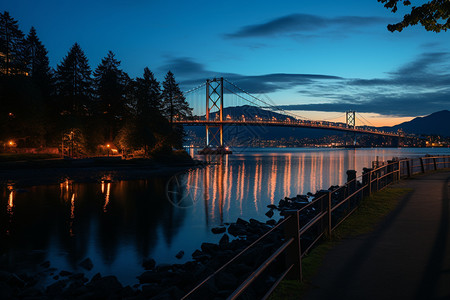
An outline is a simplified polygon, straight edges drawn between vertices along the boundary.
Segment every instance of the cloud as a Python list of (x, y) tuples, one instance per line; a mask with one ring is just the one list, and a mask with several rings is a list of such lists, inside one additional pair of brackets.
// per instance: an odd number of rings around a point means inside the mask
[(359, 112), (368, 112), (396, 116), (413, 116), (422, 115), (448, 108), (450, 103), (450, 52), (427, 52), (420, 55), (414, 60), (387, 74), (386, 78), (363, 79), (359, 78), (344, 78), (328, 74), (298, 74), (276, 73), (257, 75), (249, 75), (211, 71), (204, 65), (186, 57), (169, 59), (162, 68), (173, 71), (183, 90), (188, 90), (201, 84), (205, 83), (206, 79), (223, 77), (247, 92), (256, 96), (289, 90), (297, 89), (299, 97), (302, 102), (306, 99), (316, 99), (316, 103), (310, 104), (284, 105), (275, 99), (276, 104), (287, 110), (304, 110), (331, 111), (343, 112), (347, 110), (355, 110)]
[(186, 90), (204, 83), (207, 79), (223, 77), (232, 82), (244, 90), (250, 93), (270, 93), (297, 87), (303, 85), (309, 85), (315, 82), (326, 80), (342, 80), (343, 78), (331, 75), (315, 74), (297, 74), (277, 73), (251, 76), (233, 73), (220, 72), (207, 70), (205, 66), (195, 61), (192, 58), (184, 57), (178, 58), (171, 58), (163, 65), (158, 69), (162, 72), (166, 72), (170, 69), (179, 79), (180, 83)]
[(263, 23), (244, 26), (235, 32), (223, 35), (227, 38), (242, 38), (268, 36), (278, 36), (290, 34), (296, 34), (307, 33), (309, 37), (312, 32), (316, 32), (325, 29), (331, 29), (337, 26), (347, 28), (348, 30), (362, 26), (380, 23), (386, 24), (389, 20), (385, 18), (373, 17), (345, 16), (330, 18), (315, 15), (305, 14), (293, 14), (281, 17)]
[(277, 106), (286, 110), (326, 111), (324, 112), (342, 112), (350, 110), (354, 110), (360, 113), (378, 113), (383, 115), (387, 115), (401, 117), (407, 117), (428, 114), (447, 108), (450, 100), (450, 89), (438, 92), (418, 94), (416, 93), (407, 93), (397, 96), (375, 95), (372, 98), (365, 102), (360, 102), (344, 101), (332, 103), (307, 104), (301, 105), (281, 105)]

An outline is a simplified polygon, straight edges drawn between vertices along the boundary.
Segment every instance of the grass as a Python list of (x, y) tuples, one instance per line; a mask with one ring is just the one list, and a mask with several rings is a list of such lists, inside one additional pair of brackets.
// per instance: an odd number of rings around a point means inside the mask
[(302, 297), (311, 285), (312, 278), (316, 274), (320, 267), (326, 254), (338, 243), (345, 238), (349, 238), (369, 233), (373, 231), (383, 218), (387, 216), (397, 205), (402, 198), (412, 190), (403, 188), (393, 188), (389, 187), (368, 197), (363, 200), (358, 209), (334, 231), (331, 238), (322, 242), (316, 247), (306, 256), (302, 259), (303, 282), (300, 283), (294, 280), (283, 280), (269, 299), (273, 300), (282, 299), (298, 299)]

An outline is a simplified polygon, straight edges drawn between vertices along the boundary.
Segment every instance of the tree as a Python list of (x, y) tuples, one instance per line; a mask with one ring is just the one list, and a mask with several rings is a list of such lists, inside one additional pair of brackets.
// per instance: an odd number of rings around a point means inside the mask
[(192, 110), (189, 106), (184, 96), (175, 80), (173, 73), (169, 71), (167, 74), (163, 83), (163, 91), (162, 95), (163, 99), (162, 108), (163, 115), (167, 118), (172, 126), (171, 134), (169, 136), (168, 142), (174, 147), (178, 148), (182, 148), (182, 142), (185, 135), (184, 130), (182, 125), (173, 126), (173, 119), (183, 119), (192, 116)]
[(186, 100), (178, 85), (175, 80), (174, 75), (170, 70), (165, 77), (165, 81), (163, 83), (163, 91), (162, 95), (163, 99), (162, 107), (163, 115), (168, 118), (172, 125), (174, 118), (183, 118), (192, 116), (192, 110)]
[(26, 70), (24, 56), (24, 35), (18, 26), (18, 22), (11, 17), (7, 11), (0, 13), (0, 72), (6, 76), (19, 74), (26, 75)]
[[(388, 30), (392, 32), (397, 31), (401, 32), (405, 28), (411, 25), (415, 25), (419, 23), (428, 31), (440, 32), (442, 30), (447, 31), (450, 27), (450, 1), (446, 0), (433, 0), (419, 6), (413, 6), (409, 14), (405, 14), (401, 22), (394, 24), (390, 24), (387, 26)], [(412, 1), (404, 0), (378, 0), (378, 2), (383, 3), (385, 7), (395, 13), (398, 9), (398, 3), (401, 2), (405, 6), (410, 6)]]
[(91, 88), (92, 79), (91, 78), (91, 70), (86, 56), (78, 43), (75, 43), (69, 51), (67, 55), (57, 67), (56, 76), (56, 80), (58, 95), (62, 104), (60, 109), (62, 114), (67, 114), (77, 116), (85, 116), (88, 112), (88, 108), (92, 93)]
[(120, 122), (129, 114), (129, 107), (127, 99), (127, 95), (130, 82), (129, 76), (119, 68), (120, 64), (120, 61), (116, 60), (113, 52), (109, 51), (106, 57), (101, 62), (94, 73), (94, 82), (97, 105), (96, 110), (102, 116), (105, 127), (105, 137), (111, 141), (120, 126)]
[(145, 116), (146, 118), (161, 113), (161, 90), (159, 82), (155, 78), (153, 73), (145, 66), (144, 71), (143, 78), (136, 78), (135, 89), (136, 108), (136, 112), (137, 116)]
[(35, 84), (39, 87), (45, 97), (51, 95), (52, 77), (52, 73), (49, 64), (48, 52), (37, 36), (35, 28), (31, 27), (30, 31), (25, 41), (25, 58), (29, 75), (32, 79)]

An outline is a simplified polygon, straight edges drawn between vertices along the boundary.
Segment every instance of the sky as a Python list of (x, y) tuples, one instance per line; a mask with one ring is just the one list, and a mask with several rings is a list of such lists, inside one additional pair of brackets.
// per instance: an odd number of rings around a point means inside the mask
[[(268, 1), (240, 1), (230, 0), (223, 2), (204, 1), (120, 0), (39, 0), (0, 0), (2, 9), (18, 20), (20, 29), (26, 34), (33, 25), (39, 37), (48, 50), (51, 66), (56, 67), (67, 54), (73, 43), (78, 42), (88, 58), (91, 68), (95, 69), (109, 50), (114, 52), (123, 70), (133, 78), (142, 76), (144, 67), (148, 67), (162, 83), (168, 70), (172, 71), (182, 90), (187, 90), (215, 77), (224, 77), (252, 94), (263, 96), (284, 109), (312, 119), (334, 120), (334, 116), (342, 119), (346, 110), (355, 110), (365, 125), (388, 126), (450, 108), (450, 32), (428, 32), (419, 25), (394, 33), (388, 32), (386, 25), (400, 21), (406, 10), (402, 8), (394, 14), (376, 0)], [(425, 1), (411, 1), (417, 5)]]

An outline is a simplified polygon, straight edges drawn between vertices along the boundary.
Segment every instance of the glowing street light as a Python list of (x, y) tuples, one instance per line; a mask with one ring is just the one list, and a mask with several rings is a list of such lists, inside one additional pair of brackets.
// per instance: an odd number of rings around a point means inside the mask
[(107, 156), (109, 157), (110, 144), (108, 144), (106, 145), (107, 149)]

